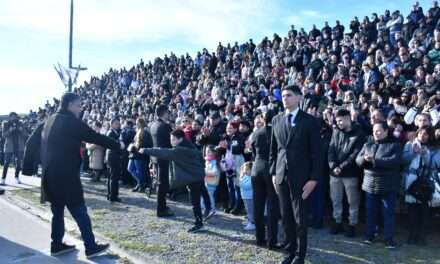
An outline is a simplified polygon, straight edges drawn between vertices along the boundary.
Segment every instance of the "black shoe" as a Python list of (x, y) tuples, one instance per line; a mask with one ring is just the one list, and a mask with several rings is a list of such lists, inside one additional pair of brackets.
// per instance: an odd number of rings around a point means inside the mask
[(122, 200), (119, 198), (111, 198), (108, 200), (112, 203), (119, 202), (117, 203), (122, 203)]
[(145, 193), (147, 186), (145, 185), (143, 185), (139, 187), (138, 191), (141, 193)]
[(234, 208), (230, 213), (237, 216), (242, 214), (242, 212), (241, 208), (237, 207), (238, 208)]
[(206, 227), (202, 224), (196, 224), (186, 232), (191, 233), (195, 233), (202, 232), (206, 231)]
[(174, 214), (170, 209), (166, 209), (166, 210), (158, 212), (157, 213), (157, 217), (166, 218), (166, 217), (170, 217), (174, 216)]
[(391, 249), (396, 249), (397, 246), (396, 245), (393, 240), (388, 240), (390, 241), (386, 241), (385, 244), (385, 248), (388, 249), (393, 250)]
[(50, 249), (51, 255), (52, 256), (57, 256), (71, 252), (75, 250), (76, 248), (76, 247), (72, 245), (68, 245), (64, 243), (55, 246), (51, 245), (51, 251)]
[(86, 249), (86, 251), (85, 253), (87, 258), (91, 258), (99, 255), (109, 249), (110, 245), (108, 244), (97, 244), (94, 248), (90, 249)]
[(138, 192), (140, 190), (140, 186), (138, 185), (136, 185), (132, 190), (132, 192)]
[(339, 223), (333, 222), (331, 227), (330, 230), (330, 234), (335, 235), (340, 233), (343, 232), (343, 227), (341, 223)]
[(6, 192), (5, 191), (4, 189), (0, 189), (0, 195), (2, 195)]
[(351, 225), (350, 224), (347, 228), (345, 235), (347, 237), (352, 238), (356, 236), (356, 231), (355, 226)]
[(234, 209), (232, 208), (227, 208), (225, 209), (224, 210), (225, 213), (229, 213)]
[(295, 255), (290, 255), (286, 257), (286, 259), (285, 257), (281, 263), (282, 264), (292, 264), (295, 258)]
[(268, 244), (268, 249), (274, 251), (276, 251), (283, 250), (285, 246), (284, 244), (274, 243), (276, 244)]

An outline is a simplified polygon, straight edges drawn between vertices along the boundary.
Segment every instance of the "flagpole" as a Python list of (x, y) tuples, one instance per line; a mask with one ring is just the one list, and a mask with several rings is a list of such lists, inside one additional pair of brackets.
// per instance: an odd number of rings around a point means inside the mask
[[(69, 46), (69, 71), (72, 67), (72, 58), (73, 40), (73, 0), (71, 0), (70, 13), (70, 27)], [(69, 77), (68, 90), (70, 93), (72, 90), (72, 79), (69, 73)]]

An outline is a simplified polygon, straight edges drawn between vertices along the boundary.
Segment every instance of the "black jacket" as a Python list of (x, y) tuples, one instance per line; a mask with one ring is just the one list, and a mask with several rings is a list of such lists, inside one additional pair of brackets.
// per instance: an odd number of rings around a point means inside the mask
[(214, 127), (210, 127), (210, 132), (208, 136), (203, 136), (205, 135), (200, 134), (197, 139), (199, 145), (205, 146), (208, 145), (213, 145), (215, 146), (219, 144), (219, 143), (223, 138), (225, 134), (226, 129), (226, 125), (225, 123), (221, 121), (218, 125)]
[(293, 195), (301, 195), (303, 187), (307, 181), (312, 180), (319, 181), (322, 175), (322, 165), (323, 156), (321, 152), (321, 144), (319, 123), (315, 118), (300, 109), (295, 119), (295, 126), (287, 125), (285, 113), (278, 114), (272, 121), (272, 129), (270, 159), (270, 174), (276, 176), (275, 183), (280, 185), (286, 176), (293, 189)]
[[(354, 124), (350, 132), (346, 132), (336, 128), (333, 131), (328, 152), (328, 162), (331, 175), (337, 177), (359, 177), (359, 170), (357, 166), (355, 161), (357, 156), (359, 152), (362, 148), (365, 141), (365, 137), (363, 133), (359, 127)], [(341, 173), (338, 175), (334, 175), (333, 170), (337, 167), (341, 168)]]
[[(111, 150), (107, 150), (106, 159), (108, 165), (112, 166), (119, 165), (119, 164), (121, 161), (121, 156), (122, 152), (119, 147), (118, 149)], [(108, 131), (107, 136), (117, 142), (121, 141), (120, 132), (113, 129), (110, 129), (110, 131)]]
[(144, 149), (144, 154), (166, 160), (172, 161), (170, 164), (170, 188), (174, 189), (198, 182), (202, 182), (205, 176), (205, 168), (202, 153), (198, 150), (196, 146), (187, 140), (183, 140), (180, 144), (173, 148), (148, 148)]
[(270, 126), (265, 126), (255, 131), (252, 137), (251, 144), (252, 148), (252, 152), (254, 159), (254, 161), (251, 172), (251, 176), (258, 177), (270, 177), (269, 170), (269, 162), (270, 146), (271, 132), (272, 130)]
[[(150, 128), (151, 138), (152, 136), (153, 147), (164, 148), (171, 148), (170, 138), (170, 134), (172, 131), (171, 126), (160, 119), (158, 119), (151, 123)], [(158, 161), (157, 157), (153, 157), (151, 158), (154, 163), (157, 163)]]
[[(86, 142), (96, 144), (108, 148), (115, 149), (119, 149), (119, 143), (107, 137), (97, 133), (68, 111), (60, 111), (48, 118), (44, 125), (37, 128), (29, 140), (26, 146), (26, 164), (34, 164), (30, 160), (37, 156), (36, 153), (40, 152), (43, 172), (41, 182), (41, 198), (42, 202), (47, 201), (54, 203), (73, 205), (78, 205), (84, 203), (83, 191), (80, 179), (80, 167), (81, 161), (80, 150), (81, 142)], [(32, 172), (32, 169), (26, 168), (24, 172)]]
[[(364, 176), (362, 188), (365, 192), (373, 194), (381, 194), (393, 191), (396, 192), (400, 189), (400, 166), (402, 163), (402, 147), (399, 142), (391, 138), (388, 138), (378, 142), (370, 141), (364, 144), (356, 159), (356, 164), (364, 170)], [(366, 162), (363, 155), (367, 153), (373, 156), (372, 162)]]

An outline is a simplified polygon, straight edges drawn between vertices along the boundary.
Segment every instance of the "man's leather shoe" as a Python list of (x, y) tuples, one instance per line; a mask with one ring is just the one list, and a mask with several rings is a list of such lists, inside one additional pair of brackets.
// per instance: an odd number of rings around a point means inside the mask
[(166, 210), (158, 212), (157, 213), (157, 217), (166, 218), (166, 217), (170, 217), (174, 216), (174, 214), (170, 209), (166, 209)]
[(268, 244), (268, 248), (269, 250), (273, 250), (275, 251), (284, 249), (285, 245), (283, 244), (276, 243), (274, 244)]

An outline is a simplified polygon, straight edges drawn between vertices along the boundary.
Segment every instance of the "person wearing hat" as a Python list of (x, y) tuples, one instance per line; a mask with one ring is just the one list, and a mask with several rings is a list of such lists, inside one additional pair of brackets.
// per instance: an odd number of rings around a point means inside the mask
[(41, 158), (42, 171), (41, 186), (41, 202), (50, 201), (52, 214), (51, 255), (60, 255), (75, 250), (75, 246), (71, 246), (62, 242), (65, 231), (64, 218), (64, 208), (67, 208), (80, 229), (82, 238), (84, 242), (86, 255), (89, 259), (109, 249), (109, 244), (97, 244), (92, 229), (92, 225), (85, 203), (83, 189), (80, 178), (80, 170), (81, 158), (79, 154), (82, 142), (93, 143), (114, 150), (122, 147), (118, 142), (96, 132), (85, 123), (80, 120), (81, 108), (81, 98), (75, 93), (65, 93), (61, 99), (61, 107), (57, 112), (49, 117), (47, 121), (36, 128), (26, 143), (23, 167), (23, 175), (34, 175), (36, 171), (35, 162)]
[(14, 161), (15, 165), (15, 179), (17, 184), (21, 184), (19, 177), (25, 143), (27, 136), (27, 134), (22, 122), (20, 121), (18, 115), (14, 112), (9, 113), (9, 120), (4, 122), (2, 125), (3, 136), (5, 137), (4, 150), (4, 157), (2, 178), (0, 182), (0, 185), (6, 185), (6, 178), (11, 161)]

